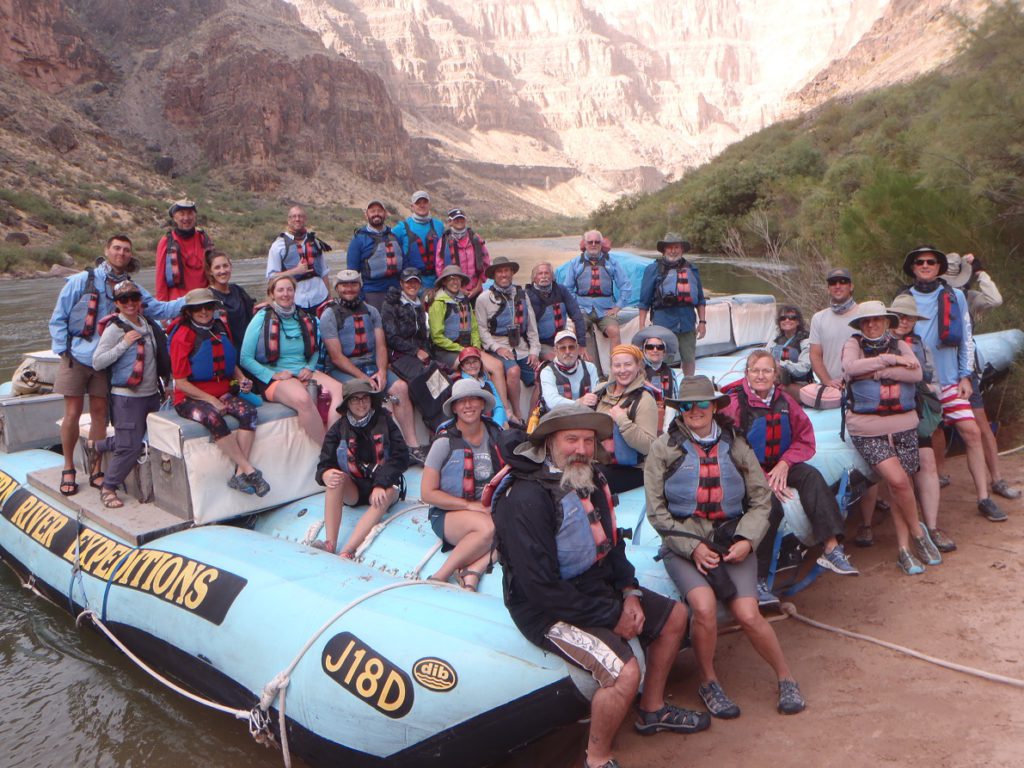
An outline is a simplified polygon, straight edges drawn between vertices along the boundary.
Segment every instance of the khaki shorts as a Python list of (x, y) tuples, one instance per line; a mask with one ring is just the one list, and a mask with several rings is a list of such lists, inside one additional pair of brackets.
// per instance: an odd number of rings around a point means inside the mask
[(621, 324), (617, 314), (613, 316), (609, 315), (598, 316), (595, 310), (584, 317), (588, 328), (594, 325), (603, 333), (610, 327), (619, 327)]
[(97, 371), (91, 367), (83, 364), (71, 356), (62, 356), (55, 382), (53, 392), (67, 396), (83, 396), (87, 394), (91, 397), (105, 398), (109, 391), (109, 378), (107, 370)]
[(675, 333), (678, 343), (680, 360), (684, 363), (693, 363), (696, 359), (696, 331)]

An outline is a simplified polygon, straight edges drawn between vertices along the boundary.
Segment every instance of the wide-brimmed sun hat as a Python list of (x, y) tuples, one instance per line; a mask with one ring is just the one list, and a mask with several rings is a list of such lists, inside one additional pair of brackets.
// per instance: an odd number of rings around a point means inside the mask
[(450, 419), (453, 415), (452, 408), (457, 401), (472, 397), (477, 397), (483, 399), (485, 403), (484, 410), (493, 410), (496, 404), (495, 398), (487, 388), (477, 380), (463, 378), (452, 385), (452, 394), (443, 406), (443, 412)]
[(659, 252), (664, 253), (667, 245), (681, 245), (684, 254), (689, 252), (692, 248), (692, 244), (683, 238), (681, 234), (674, 232), (667, 232), (662, 239), (657, 242), (656, 247)]
[(222, 305), (222, 303), (209, 288), (197, 288), (185, 293), (182, 309), (202, 306), (210, 304)]
[(471, 279), (466, 273), (461, 270), (459, 266), (452, 264), (444, 268), (437, 278), (437, 282), (443, 286), (447, 278), (454, 276), (460, 277), (463, 285), (464, 286), (468, 285)]
[(943, 276), (946, 283), (954, 288), (964, 288), (970, 281), (973, 275), (973, 266), (957, 253), (946, 253), (947, 264), (947, 268)]
[(665, 344), (666, 360), (670, 361), (678, 359), (679, 355), (678, 339), (674, 333), (663, 327), (658, 325), (652, 325), (644, 328), (637, 332), (633, 337), (631, 343), (643, 351), (645, 342), (650, 339), (656, 339), (661, 341)]
[(926, 320), (930, 318), (921, 314), (919, 310), (915, 299), (910, 293), (898, 294), (887, 309), (891, 312), (920, 320)]
[(948, 270), (948, 261), (945, 253), (930, 245), (922, 245), (908, 252), (905, 257), (903, 267), (903, 272), (909, 277), (914, 278), (913, 268), (915, 259), (919, 256), (927, 254), (932, 254), (936, 256), (939, 263), (939, 276), (944, 275)]
[(520, 265), (516, 262), (503, 256), (500, 256), (495, 258), (489, 266), (485, 270), (485, 277), (493, 279), (495, 271), (501, 267), (511, 267), (514, 275), (520, 270)]
[(679, 408), (680, 404), (704, 401), (709, 401), (714, 403), (719, 410), (730, 403), (730, 396), (717, 390), (712, 380), (706, 376), (699, 375), (684, 378), (679, 386), (678, 396), (674, 398), (665, 398), (666, 405)]
[(343, 383), (343, 396), (341, 402), (336, 408), (336, 412), (341, 413), (346, 413), (349, 399), (354, 396), (360, 394), (367, 394), (371, 397), (372, 407), (379, 407), (386, 397), (385, 393), (373, 389), (369, 381), (361, 379), (353, 379)]
[(860, 331), (860, 322), (865, 319), (875, 317), (886, 317), (889, 321), (890, 327), (895, 327), (898, 323), (899, 319), (896, 314), (884, 305), (883, 302), (875, 300), (862, 302), (857, 305), (856, 313), (848, 323), (848, 325), (856, 330)]
[(609, 414), (597, 412), (585, 406), (575, 403), (561, 405), (547, 412), (539, 421), (535, 429), (528, 435), (528, 441), (519, 444), (514, 450), (515, 454), (539, 463), (545, 461), (545, 442), (547, 437), (557, 432), (565, 430), (593, 430), (597, 441), (602, 441), (611, 437), (613, 423)]

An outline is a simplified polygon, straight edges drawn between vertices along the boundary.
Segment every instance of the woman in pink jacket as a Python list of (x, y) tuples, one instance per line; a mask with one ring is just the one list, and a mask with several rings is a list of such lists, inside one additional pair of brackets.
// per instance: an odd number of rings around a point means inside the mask
[(893, 518), (899, 549), (898, 564), (907, 576), (924, 572), (924, 565), (910, 552), (910, 532), (918, 533), (917, 508), (911, 476), (919, 470), (917, 427), (919, 419), (916, 410), (916, 383), (922, 379), (921, 366), (910, 347), (892, 335), (891, 330), (898, 322), (898, 317), (878, 301), (868, 301), (860, 304), (850, 324), (857, 332), (843, 346), (842, 359), (846, 389), (846, 427), (857, 450), (865, 460), (889, 486), (892, 498)]

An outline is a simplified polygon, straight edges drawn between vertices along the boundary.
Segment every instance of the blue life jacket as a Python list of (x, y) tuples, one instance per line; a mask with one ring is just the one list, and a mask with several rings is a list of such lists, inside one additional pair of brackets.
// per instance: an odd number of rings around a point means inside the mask
[(372, 240), (374, 245), (373, 251), (363, 260), (361, 271), (364, 278), (373, 280), (387, 278), (397, 278), (400, 274), (404, 267), (404, 255), (398, 239), (393, 235), (389, 229), (382, 233), (369, 232), (364, 229), (356, 231), (357, 235), (361, 232)]
[(790, 362), (798, 362), (800, 355), (802, 341), (808, 337), (807, 332), (798, 332), (788, 339), (780, 335), (775, 338), (771, 350), (773, 356), (777, 362), (789, 361)]
[(319, 277), (325, 270), (324, 252), (331, 250), (330, 246), (317, 238), (314, 232), (308, 230), (301, 238), (291, 234), (282, 232), (278, 236), (285, 243), (285, 252), (282, 258), (282, 271), (290, 270), (298, 266), (303, 259), (300, 253), (300, 245), (304, 254), (312, 254), (313, 272), (305, 272), (293, 277), (297, 282)]
[[(467, 296), (463, 295), (446, 303), (444, 322), (443, 328), (445, 337), (463, 347), (468, 346), (472, 343), (472, 329), (473, 309)], [(466, 317), (465, 328), (460, 323), (460, 304), (464, 306), (466, 311)]]
[(564, 494), (559, 502), (562, 520), (555, 538), (560, 575), (562, 579), (572, 579), (584, 573), (598, 561), (598, 551), (591, 527), (591, 521), (578, 494), (574, 490)]
[[(861, 379), (850, 382), (847, 391), (847, 408), (857, 414), (893, 415), (916, 410), (916, 384), (907, 382), (899, 382), (888, 379)], [(873, 350), (866, 347), (863, 336), (855, 333), (865, 357), (872, 357), (882, 353), (899, 354), (898, 340), (891, 337), (888, 346), (885, 350)]]
[(499, 306), (497, 312), (488, 319), (488, 329), (493, 336), (508, 337), (513, 346), (517, 345), (519, 339), (525, 337), (527, 329), (528, 317), (526, 305), (527, 300), (524, 288), (514, 285), (513, 299), (510, 303), (504, 294), (495, 288), (491, 288), (492, 295)]
[[(192, 351), (189, 356), (191, 371), (188, 380), (195, 383), (216, 380), (213, 337), (219, 338), (223, 356), (223, 378), (232, 378), (238, 361), (238, 355), (227, 327), (221, 319), (215, 319), (210, 330), (202, 329), (190, 324), (191, 330), (195, 333)], [(178, 324), (172, 328), (169, 334), (169, 340), (173, 339), (174, 335), (182, 326)]]
[[(627, 466), (639, 466), (642, 462), (645, 455), (630, 446), (622, 435), (617, 424), (613, 423), (614, 463)], [(618, 406), (626, 411), (630, 421), (635, 419), (641, 398), (645, 391), (657, 400), (657, 396), (653, 388), (646, 383), (644, 386), (636, 389), (629, 393), (618, 402)]]
[(655, 282), (652, 308), (667, 308), (687, 305), (692, 307), (696, 302), (696, 295), (700, 284), (698, 275), (695, 269), (688, 264), (680, 270), (677, 266), (670, 267), (661, 259), (658, 268), (658, 276)]
[(661, 394), (662, 399), (667, 398), (674, 399), (676, 395), (677, 385), (675, 377), (671, 369), (664, 361), (659, 368), (655, 369), (645, 362), (644, 365), (646, 378), (653, 388), (657, 389)]
[(333, 311), (338, 331), (338, 338), (344, 355), (349, 358), (356, 359), (370, 358), (375, 360), (376, 346), (375, 332), (371, 320), (371, 313), (368, 307), (363, 301), (355, 308), (344, 306), (340, 301), (334, 301), (327, 306)]
[(775, 391), (770, 408), (751, 403), (741, 385), (737, 390), (740, 420), (739, 430), (746, 438), (763, 468), (770, 471), (792, 444), (792, 430), (788, 403), (778, 390)]
[(546, 295), (534, 289), (527, 289), (533, 304), (539, 339), (542, 344), (553, 345), (554, 336), (568, 325), (569, 314), (568, 307), (564, 299), (564, 286), (553, 284), (550, 292)]
[[(450, 452), (440, 472), (440, 489), (453, 496), (471, 501), (479, 499), (486, 482), (482, 483), (476, 481), (473, 448), (465, 439), (457, 428), (454, 419), (443, 423), (438, 427), (437, 435), (449, 438)], [(482, 417), (487, 434), (489, 451), (492, 463), (492, 476), (505, 464), (498, 449), (498, 440), (502, 430), (497, 424), (487, 417)]]
[[(592, 263), (583, 252), (573, 267), (574, 282), (576, 295), (583, 297), (614, 297), (614, 284), (612, 274), (607, 266), (609, 257), (607, 252), (602, 252), (601, 256)], [(593, 279), (594, 274), (594, 266), (598, 270), (596, 283)]]
[[(724, 430), (717, 444), (707, 451), (690, 440), (683, 440), (682, 435), (675, 423), (669, 429), (669, 445), (682, 451), (682, 455), (670, 464), (665, 474), (664, 491), (668, 511), (676, 518), (685, 519), (695, 515), (711, 519), (731, 519), (743, 515), (743, 502), (746, 492), (744, 479), (731, 457), (732, 439), (730, 434)], [(714, 491), (720, 488), (722, 496), (718, 502), (710, 506), (705, 502), (698, 508), (700, 492)], [(717, 446), (717, 459), (704, 454), (713, 452)], [(703, 463), (706, 471), (700, 471)]]
[[(110, 384), (117, 387), (135, 387), (139, 382), (131, 382), (137, 359), (145, 366), (145, 357), (150, 351), (143, 345), (140, 352), (139, 343), (131, 345), (109, 368)], [(142, 317), (150, 328), (154, 347), (159, 391), (163, 393), (163, 384), (161, 380), (170, 378), (170, 359), (166, 335), (158, 323), (147, 317)], [(96, 326), (101, 335), (108, 323), (114, 323), (126, 333), (137, 329), (114, 314), (101, 319)]]

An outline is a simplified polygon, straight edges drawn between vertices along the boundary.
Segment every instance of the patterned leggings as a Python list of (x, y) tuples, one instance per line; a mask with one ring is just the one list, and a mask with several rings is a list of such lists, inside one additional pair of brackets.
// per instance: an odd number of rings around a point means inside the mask
[(235, 396), (231, 396), (224, 400), (227, 406), (226, 410), (221, 414), (211, 403), (190, 398), (186, 398), (176, 406), (176, 410), (180, 416), (198, 423), (207, 428), (211, 433), (213, 440), (218, 440), (230, 435), (230, 430), (224, 418), (225, 414), (234, 416), (239, 422), (239, 429), (251, 431), (255, 430), (257, 423), (257, 409), (245, 400)]

